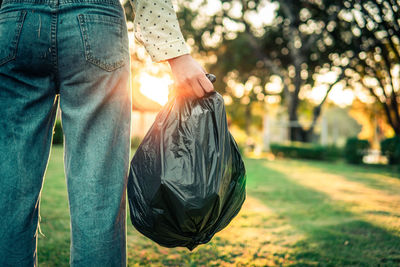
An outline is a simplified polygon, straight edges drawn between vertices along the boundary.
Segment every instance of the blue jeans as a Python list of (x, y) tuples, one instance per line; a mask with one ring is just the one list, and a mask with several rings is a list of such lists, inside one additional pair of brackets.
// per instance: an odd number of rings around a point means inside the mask
[(131, 95), (129, 87), (129, 53), (127, 32), (124, 11), (118, 0), (4, 0), (0, 10), (0, 214), (1, 218), (0, 233), (0, 266), (33, 266), (37, 264), (36, 252), (40, 195), (50, 151), (56, 112), (59, 100), (64, 134), (64, 161), (71, 219), (71, 256), (70, 261), (72, 266), (126, 266), (126, 186), (129, 162), (130, 135)]

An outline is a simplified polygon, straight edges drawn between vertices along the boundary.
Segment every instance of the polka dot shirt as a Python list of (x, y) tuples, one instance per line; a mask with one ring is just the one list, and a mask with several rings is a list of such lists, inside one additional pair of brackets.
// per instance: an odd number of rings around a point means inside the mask
[(136, 39), (143, 44), (149, 54), (154, 62), (158, 62), (189, 53), (188, 47), (187, 47), (179, 26), (178, 20), (172, 4), (171, 0), (130, 0), (134, 8), (135, 12), (134, 27)]

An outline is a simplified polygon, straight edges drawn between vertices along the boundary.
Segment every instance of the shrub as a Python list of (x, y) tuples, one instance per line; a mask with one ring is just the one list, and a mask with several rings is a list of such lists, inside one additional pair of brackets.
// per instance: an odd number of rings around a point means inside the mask
[(345, 149), (345, 158), (348, 163), (355, 164), (361, 164), (363, 161), (363, 157), (366, 153), (368, 148), (370, 147), (369, 141), (367, 140), (362, 140), (355, 137), (351, 138), (348, 138), (346, 142)]
[(62, 125), (60, 120), (57, 120), (55, 124), (53, 138), (53, 144), (63, 144), (63, 134)]
[(400, 137), (396, 137), (384, 139), (381, 143), (381, 149), (382, 155), (388, 156), (387, 157), (390, 165), (400, 164)]
[(329, 160), (336, 159), (341, 156), (341, 149), (334, 146), (323, 146), (315, 144), (298, 143), (280, 144), (271, 144), (270, 147), (271, 151), (274, 155), (279, 156), (291, 158), (311, 159), (318, 160)]
[(334, 145), (331, 145), (324, 147), (324, 160), (335, 160), (343, 158), (344, 154), (344, 151), (342, 147), (339, 147)]

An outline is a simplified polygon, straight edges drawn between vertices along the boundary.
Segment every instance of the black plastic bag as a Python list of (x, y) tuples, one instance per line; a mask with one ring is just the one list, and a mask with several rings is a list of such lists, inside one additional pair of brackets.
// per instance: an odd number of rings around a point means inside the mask
[(181, 97), (174, 98), (167, 103), (157, 116), (155, 121), (137, 150), (131, 162), (130, 172), (128, 182), (128, 195), (131, 221), (137, 230), (162, 246), (171, 247), (181, 246), (193, 250), (197, 245), (209, 242), (215, 233), (226, 227), (239, 211), (245, 199), (245, 168), (236, 143), (228, 130), (225, 109), (222, 96), (216, 92), (201, 98), (192, 99)]

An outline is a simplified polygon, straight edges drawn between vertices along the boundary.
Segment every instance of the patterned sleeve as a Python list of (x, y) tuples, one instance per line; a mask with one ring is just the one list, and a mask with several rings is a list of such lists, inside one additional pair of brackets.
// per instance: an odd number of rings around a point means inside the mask
[(142, 44), (143, 44), (148, 53), (151, 55), (152, 61), (157, 62), (163, 61), (172, 58), (189, 53), (188, 47), (186, 45), (185, 40), (181, 32), (176, 14), (173, 7), (171, 0), (130, 0), (134, 8), (135, 15), (134, 24), (135, 38)]

